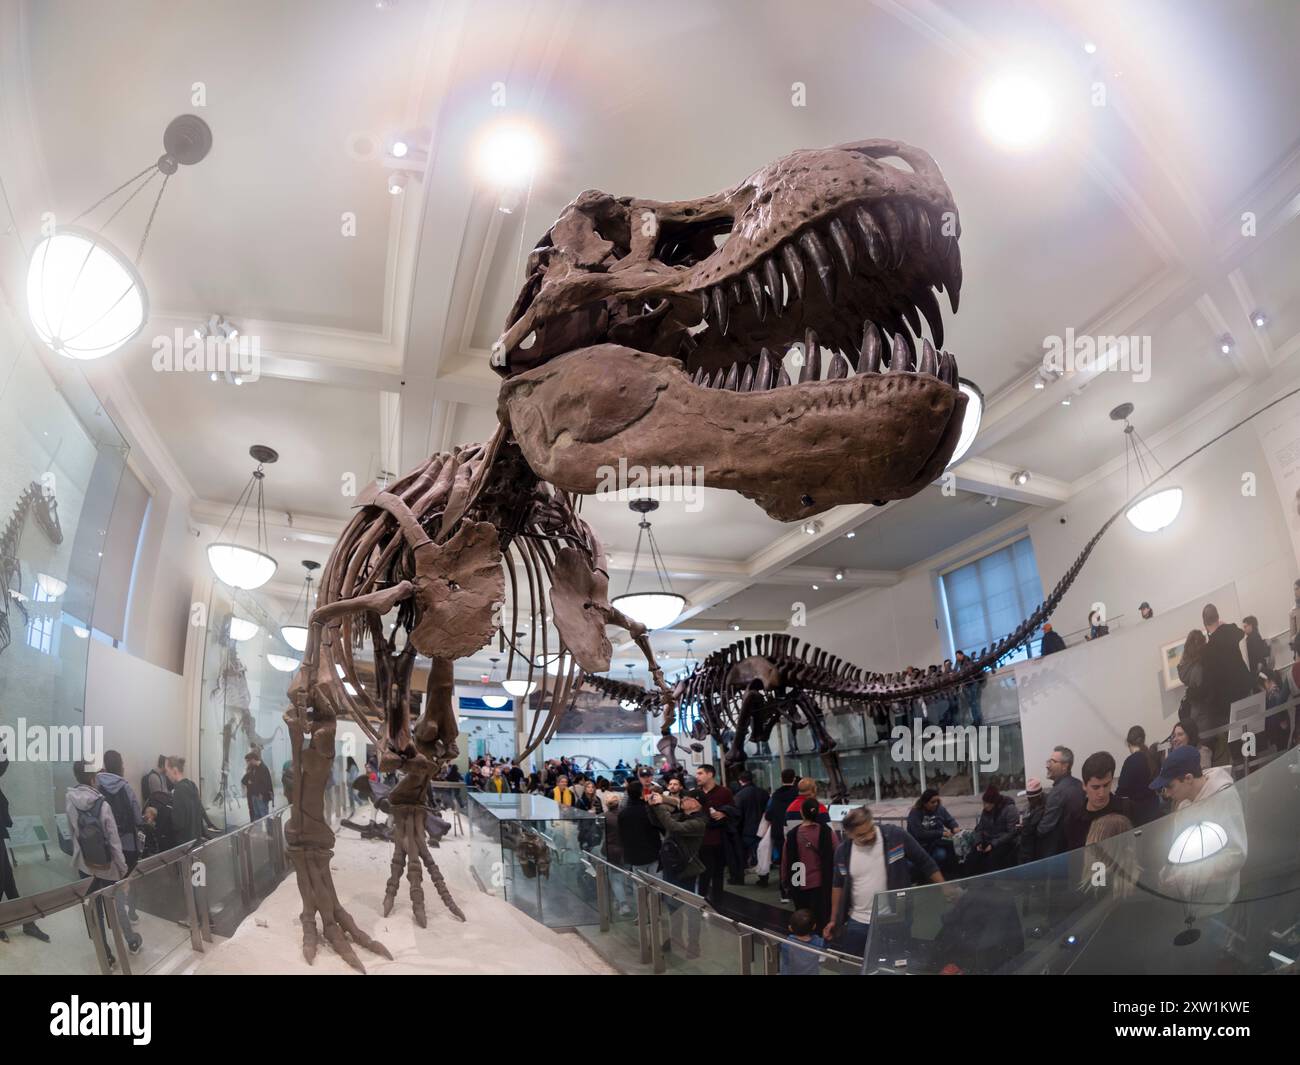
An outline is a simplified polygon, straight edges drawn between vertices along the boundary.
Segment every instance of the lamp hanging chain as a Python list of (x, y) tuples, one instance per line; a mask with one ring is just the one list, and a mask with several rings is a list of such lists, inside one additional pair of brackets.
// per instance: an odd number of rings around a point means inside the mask
[[(156, 163), (150, 165), (108, 193), (74, 218), (71, 223), (74, 224), (91, 213), (108, 200), (151, 171), (155, 173), (159, 172)], [(104, 224), (107, 225), (126, 205), (136, 195), (148, 184), (147, 180), (137, 189), (126, 200)]]
[(171, 175), (167, 174), (164, 178), (147, 220), (134, 262), (137, 267), (142, 257), (157, 211)]
[(249, 479), (240, 494), (223, 524), (219, 530), (215, 542), (221, 542), (222, 535), (237, 512), (241, 515), (235, 526), (235, 536), (237, 541), (238, 531), (242, 523), (243, 510), (246, 510), (257, 475), (256, 471)]
[(631, 568), (629, 572), (625, 594), (630, 594), (638, 563), (642, 540), (645, 530), (649, 528), (649, 524), (644, 518), (639, 524), (639, 532)]
[(668, 578), (667, 568), (659, 551), (652, 529), (647, 521), (647, 534), (653, 563), (659, 580), (661, 591), (672, 594), (671, 582)]

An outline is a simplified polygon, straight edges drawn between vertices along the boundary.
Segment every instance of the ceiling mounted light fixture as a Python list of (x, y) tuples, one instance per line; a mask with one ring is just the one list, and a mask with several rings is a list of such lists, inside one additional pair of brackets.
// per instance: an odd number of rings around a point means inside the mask
[[(613, 598), (610, 604), (650, 630), (659, 629), (673, 622), (682, 612), (686, 605), (685, 597), (673, 591), (647, 515), (658, 509), (660, 503), (652, 498), (632, 499), (628, 505), (631, 511), (641, 514), (637, 543), (625, 593)], [(631, 589), (636, 573), (643, 538), (647, 541), (652, 564), (659, 584), (660, 591), (632, 593)]]
[[(38, 244), (33, 251), (27, 271), (27, 301), (30, 320), (41, 341), (54, 352), (71, 359), (92, 360), (109, 355), (140, 334), (148, 318), (148, 294), (137, 268), (167, 183), (181, 165), (195, 165), (207, 155), (213, 141), (210, 129), (200, 117), (184, 114), (167, 125), (163, 138), (165, 152), (158, 160), (115, 189)], [(101, 235), (104, 228), (160, 174), (164, 177), (147, 219), (134, 259), (130, 259)], [(95, 231), (76, 223), (132, 185), (129, 195)]]
[[(207, 549), (209, 564), (216, 577), (227, 585), (245, 590), (253, 590), (262, 586), (275, 574), (278, 563), (264, 548), (268, 547), (263, 492), (263, 465), (276, 462), (279, 458), (276, 451), (263, 445), (253, 445), (248, 452), (258, 464), (212, 544)], [(253, 548), (239, 544), (239, 531), (250, 505), (255, 502)], [(237, 512), (238, 516), (229, 541), (222, 539)]]
[(1019, 71), (1007, 71), (998, 75), (985, 85), (978, 102), (978, 114), (986, 135), (999, 146), (1012, 151), (1022, 151), (1037, 146), (1045, 139), (1054, 119), (1054, 102), (1044, 83), (1039, 79)]
[(1268, 320), (1267, 315), (1261, 310), (1257, 310), (1251, 313), (1251, 320), (1253, 325), (1258, 328), (1262, 328), (1267, 324)]
[(1012, 474), (1011, 480), (1014, 485), (1021, 486), (1025, 485), (1030, 480), (1031, 476), (1030, 472), (1026, 470), (1020, 470)]
[(304, 584), (289, 614), (290, 619), (297, 617), (299, 600), (303, 605), (303, 624), (291, 622), (280, 627), (280, 633), (286, 643), (296, 651), (302, 652), (306, 650), (313, 599), (312, 586), (314, 571), (320, 567), (319, 563), (313, 560), (303, 560), (302, 564), (305, 570)]
[(477, 168), (481, 177), (493, 186), (504, 189), (517, 189), (528, 185), (536, 171), (540, 156), (539, 139), (530, 127), (516, 121), (502, 121), (486, 131), (480, 139), (477, 150)]
[(962, 459), (973, 444), (981, 424), (985, 403), (982, 391), (971, 381), (965, 378), (959, 378), (959, 389), (968, 398), (957, 445), (945, 469), (950, 469)]
[[(511, 699), (508, 695), (484, 694), (480, 696), (482, 702), (491, 709), (501, 709), (511, 704)], [(497, 664), (500, 658), (494, 657), (490, 659), (492, 665), (487, 680), (488, 685), (493, 685)]]
[(1235, 346), (1235, 342), (1230, 334), (1225, 334), (1218, 339), (1218, 345), (1220, 353), (1225, 356), (1231, 355)]
[[(1141, 493), (1164, 475), (1165, 470), (1128, 420), (1134, 409), (1133, 403), (1123, 403), (1113, 409), (1108, 416), (1115, 421), (1123, 421), (1125, 438), (1125, 498), (1130, 500), (1135, 492), (1130, 482), (1130, 468), (1135, 469), (1140, 480), (1137, 492)], [(1184, 491), (1176, 485), (1145, 492), (1126, 509), (1126, 518), (1137, 530), (1148, 533), (1159, 531), (1172, 523), (1180, 513)], [(1158, 467), (1159, 475), (1153, 475), (1152, 467)]]
[(232, 614), (229, 619), (228, 628), (229, 638), (237, 642), (242, 642), (252, 638), (259, 632), (260, 628), (257, 623)]
[(275, 654), (268, 654), (265, 656), (268, 664), (278, 671), (285, 672), (294, 672), (301, 664), (300, 660), (287, 656)]

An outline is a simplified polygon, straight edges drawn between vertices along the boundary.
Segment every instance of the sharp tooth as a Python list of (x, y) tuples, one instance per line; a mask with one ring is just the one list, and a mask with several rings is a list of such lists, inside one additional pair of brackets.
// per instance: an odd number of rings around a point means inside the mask
[(879, 226), (865, 207), (860, 206), (855, 209), (854, 217), (865, 244), (869, 257), (876, 268), (881, 269), (885, 267), (889, 258), (889, 252), (886, 238)]
[(731, 307), (739, 308), (745, 302), (746, 296), (743, 285), (739, 279), (731, 280), (729, 287), (730, 303)]
[(848, 361), (842, 353), (836, 352), (832, 357), (827, 376), (827, 380), (835, 380), (848, 377), (851, 373), (851, 369)]
[(829, 224), (829, 233), (834, 247), (847, 274), (851, 278), (855, 271), (855, 252), (852, 238), (840, 219), (834, 217)]
[(699, 386), (706, 386), (707, 378), (707, 372), (702, 368), (698, 368), (692, 378), (692, 384)]
[(781, 246), (781, 254), (787, 277), (795, 295), (799, 300), (803, 299), (805, 280), (804, 266), (799, 253), (792, 243), (787, 243)]
[(744, 275), (750, 298), (760, 322), (765, 318), (766, 310), (762, 285), (756, 273), (752, 269)]
[(938, 365), (935, 350), (928, 339), (922, 339), (922, 352), (917, 372), (938, 377)]
[(800, 384), (810, 380), (819, 380), (821, 367), (820, 352), (816, 333), (811, 329), (806, 329), (804, 339), (804, 363), (800, 370), (798, 379)]
[(858, 373), (875, 373), (879, 372), (881, 361), (882, 342), (876, 326), (868, 321), (865, 328), (858, 364)]
[(734, 391), (736, 390), (739, 382), (739, 363), (733, 363), (727, 372), (723, 386), (724, 389)]
[(788, 386), (792, 383), (784, 365), (782, 365), (777, 379), (775, 387), (779, 388)]
[(707, 321), (711, 310), (711, 302), (709, 289), (706, 288), (697, 293), (701, 300), (701, 315), (703, 320)]
[(891, 373), (908, 371), (909, 367), (909, 349), (902, 332), (895, 332), (891, 353), (891, 360), (889, 369)]
[(764, 278), (767, 284), (774, 312), (778, 318), (783, 314), (783, 284), (779, 269), (773, 257), (769, 256), (763, 260), (762, 267)]
[(836, 299), (836, 282), (834, 268), (824, 244), (814, 230), (808, 229), (799, 237), (799, 243), (815, 269), (829, 302), (834, 305)]
[(943, 322), (938, 300), (930, 289), (926, 288), (917, 296), (917, 305), (929, 326), (936, 347), (942, 347), (944, 334)]
[(714, 320), (721, 334), (725, 335), (728, 327), (728, 307), (727, 298), (723, 290), (723, 286), (720, 284), (712, 288), (712, 299)]
[(956, 241), (954, 240), (951, 245), (947, 262), (947, 287), (952, 313), (957, 314), (962, 280), (962, 270), (960, 252)]
[(893, 255), (893, 265), (898, 266), (903, 260), (905, 242), (903, 224), (889, 203), (879, 203), (872, 208), (872, 212), (879, 222), (889, 242), (889, 248)]
[(741, 377), (738, 391), (745, 392), (751, 391), (755, 378), (755, 367), (753, 363), (748, 363), (745, 367), (743, 374)]
[(721, 388), (724, 382), (726, 371), (720, 368), (712, 376), (709, 385), (710, 388), (716, 389)]
[(918, 336), (922, 333), (921, 320), (915, 308), (909, 303), (905, 303), (902, 312), (903, 316), (909, 327), (914, 335)]
[(931, 225), (928, 213), (924, 207), (918, 207), (913, 216), (915, 227), (914, 231), (923, 254), (929, 255), (932, 245)]
[(944, 380), (952, 387), (958, 387), (959, 383), (959, 374), (956, 357), (944, 351), (941, 355), (941, 374)]
[(761, 352), (758, 371), (753, 390), (758, 391), (766, 390), (771, 388), (778, 372), (778, 363), (767, 348), (763, 348)]

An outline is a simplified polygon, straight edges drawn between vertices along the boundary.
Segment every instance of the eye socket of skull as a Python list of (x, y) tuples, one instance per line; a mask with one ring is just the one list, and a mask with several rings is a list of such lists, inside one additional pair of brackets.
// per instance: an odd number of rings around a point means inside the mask
[(725, 216), (701, 221), (665, 221), (660, 224), (653, 257), (668, 266), (689, 267), (703, 261), (713, 254), (729, 236), (734, 226), (734, 217)]

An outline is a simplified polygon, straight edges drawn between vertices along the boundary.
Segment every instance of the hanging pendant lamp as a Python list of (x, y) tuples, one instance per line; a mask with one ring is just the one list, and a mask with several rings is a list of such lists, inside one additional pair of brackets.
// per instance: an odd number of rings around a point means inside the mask
[[(211, 131), (203, 120), (193, 115), (181, 115), (168, 125), (163, 135), (164, 153), (157, 161), (96, 202), (66, 226), (61, 226), (35, 246), (27, 270), (27, 298), (29, 317), (36, 333), (51, 350), (70, 359), (93, 360), (113, 353), (140, 333), (148, 318), (148, 293), (137, 268), (167, 183), (181, 165), (195, 165), (207, 155), (212, 145)], [(147, 220), (134, 259), (129, 258), (101, 235), (103, 229), (161, 173), (163, 179)], [(75, 224), (129, 186), (135, 187), (96, 231)]]
[(317, 561), (303, 559), (302, 564), (305, 570), (304, 585), (290, 613), (290, 618), (296, 618), (298, 614), (298, 602), (303, 601), (303, 625), (293, 622), (280, 626), (280, 635), (295, 651), (302, 652), (306, 650), (309, 630), (308, 626), (313, 602), (312, 584), (314, 571), (321, 566)]
[[(1178, 486), (1167, 486), (1141, 492), (1164, 476), (1164, 469), (1129, 421), (1135, 405), (1126, 402), (1113, 409), (1108, 415), (1113, 421), (1124, 421), (1125, 447), (1125, 498), (1131, 499), (1134, 491), (1130, 481), (1130, 467), (1136, 470), (1139, 481), (1138, 491), (1143, 493), (1125, 511), (1126, 519), (1139, 531), (1147, 533), (1156, 532), (1172, 524), (1180, 512), (1183, 499), (1183, 489)], [(1159, 474), (1154, 474), (1153, 467), (1159, 468)]]
[[(483, 703), (491, 709), (501, 709), (510, 704), (511, 700), (509, 696), (493, 694), (485, 694), (480, 696)], [(488, 678), (488, 685), (493, 684), (497, 665), (499, 658), (494, 657), (490, 659), (491, 669)]]
[[(633, 562), (627, 585), (628, 591), (612, 599), (611, 604), (628, 616), (651, 630), (659, 629), (673, 622), (682, 612), (686, 605), (685, 597), (673, 591), (647, 515), (659, 508), (659, 501), (647, 497), (629, 501), (629, 510), (642, 514)], [(632, 593), (631, 589), (635, 576), (643, 537), (647, 540), (652, 564), (660, 587), (659, 591)]]
[[(207, 549), (209, 564), (215, 576), (225, 584), (244, 590), (253, 590), (262, 586), (275, 574), (278, 563), (265, 549), (268, 545), (264, 507), (263, 480), (263, 465), (277, 462), (279, 453), (263, 445), (253, 445), (248, 452), (258, 464), (212, 544)], [(240, 527), (251, 504), (255, 506), (255, 529), (250, 538), (255, 546), (244, 546), (239, 543)], [(234, 526), (229, 540), (223, 539), (233, 519)]]

